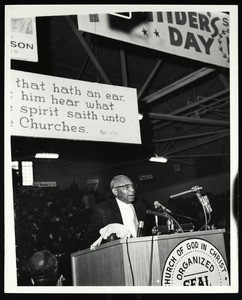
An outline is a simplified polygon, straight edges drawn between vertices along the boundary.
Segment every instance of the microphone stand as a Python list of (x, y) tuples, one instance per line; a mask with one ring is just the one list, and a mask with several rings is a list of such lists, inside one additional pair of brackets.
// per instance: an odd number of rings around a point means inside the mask
[[(202, 196), (200, 190), (202, 190), (202, 187), (196, 186), (194, 186), (188, 191), (183, 192), (178, 194), (172, 195), (169, 197), (172, 198), (183, 195), (188, 193), (195, 192), (196, 192), (196, 195), (202, 206), (204, 214), (205, 222), (204, 226), (202, 226), (199, 230), (203, 229), (205, 226), (205, 230), (209, 229), (208, 228), (208, 224), (211, 218), (211, 215), (212, 209), (210, 204), (207, 195)], [(209, 217), (209, 219), (208, 220), (207, 213)]]
[(178, 227), (180, 232), (183, 232), (183, 230), (181, 226), (176, 220), (176, 219), (171, 216), (171, 215), (166, 212), (164, 212), (164, 215), (167, 221), (167, 225), (169, 233), (173, 233), (175, 232), (174, 225), (174, 221)]
[(168, 231), (169, 233), (173, 233), (174, 231), (174, 224), (173, 220), (170, 215), (166, 212), (164, 212), (164, 217), (165, 215)]
[(158, 234), (157, 227), (158, 229), (158, 216), (164, 217), (166, 218), (168, 231), (170, 233), (174, 233), (175, 231), (174, 224), (175, 222), (179, 229), (179, 232), (184, 232), (181, 226), (177, 221), (175, 218), (174, 218), (169, 214), (165, 211), (161, 212), (151, 211), (153, 210), (147, 210), (146, 213), (153, 215), (155, 215), (156, 225), (152, 230), (152, 231), (154, 234)]

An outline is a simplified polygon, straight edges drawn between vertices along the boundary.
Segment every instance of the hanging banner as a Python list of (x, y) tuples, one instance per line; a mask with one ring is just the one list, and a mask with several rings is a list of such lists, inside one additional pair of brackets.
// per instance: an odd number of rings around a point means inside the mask
[(11, 59), (22, 60), (37, 62), (38, 60), (37, 44), (36, 31), (36, 22), (35, 18), (11, 18), (11, 32), (10, 47)]
[(22, 136), (81, 140), (127, 143), (140, 144), (141, 142), (136, 89), (82, 81), (12, 70), (11, 71), (11, 135)]
[(229, 15), (224, 13), (196, 12), (132, 12), (132, 19), (126, 19), (108, 14), (99, 14), (77, 15), (78, 25), (78, 29), (84, 31), (130, 43), (160, 51), (207, 63), (229, 68)]

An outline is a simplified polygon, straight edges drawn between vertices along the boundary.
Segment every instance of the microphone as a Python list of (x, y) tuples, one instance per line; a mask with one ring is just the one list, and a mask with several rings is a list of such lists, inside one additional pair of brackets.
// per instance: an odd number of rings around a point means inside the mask
[(186, 191), (176, 194), (170, 196), (170, 198), (173, 198), (178, 197), (185, 194), (193, 192), (199, 192), (197, 191), (202, 190), (202, 187), (196, 186), (195, 186), (190, 189), (191, 190)]
[(164, 212), (160, 213), (162, 212), (159, 212), (151, 210), (147, 209), (149, 210), (146, 210), (146, 214), (148, 214), (162, 217), (166, 217)]
[(211, 213), (212, 211), (212, 209), (208, 198), (207, 195), (203, 195), (205, 196), (201, 196), (199, 199), (201, 203), (205, 208), (207, 212), (207, 213)]
[(158, 201), (155, 201), (154, 204), (155, 209), (161, 208), (164, 212), (170, 213), (172, 212), (168, 209)]
[(144, 226), (144, 221), (139, 221), (138, 225), (137, 236), (137, 237), (141, 237), (142, 233), (142, 230)]

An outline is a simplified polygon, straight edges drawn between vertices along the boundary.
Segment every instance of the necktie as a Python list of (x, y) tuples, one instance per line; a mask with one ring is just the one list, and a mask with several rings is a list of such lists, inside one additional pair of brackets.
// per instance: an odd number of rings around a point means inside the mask
[(128, 204), (129, 210), (129, 229), (133, 237), (137, 237), (138, 222), (136, 214), (134, 208), (132, 204)]

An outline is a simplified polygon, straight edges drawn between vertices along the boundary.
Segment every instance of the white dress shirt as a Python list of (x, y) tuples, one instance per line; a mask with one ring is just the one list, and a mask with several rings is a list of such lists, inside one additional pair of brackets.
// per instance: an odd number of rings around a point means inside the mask
[(121, 201), (116, 198), (116, 200), (120, 210), (124, 226), (125, 226), (127, 230), (129, 230), (133, 237), (137, 237), (138, 221), (135, 211), (135, 210), (132, 204), (127, 204), (122, 201)]

